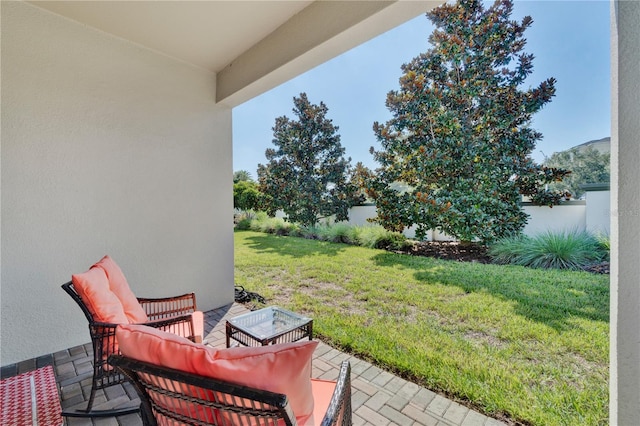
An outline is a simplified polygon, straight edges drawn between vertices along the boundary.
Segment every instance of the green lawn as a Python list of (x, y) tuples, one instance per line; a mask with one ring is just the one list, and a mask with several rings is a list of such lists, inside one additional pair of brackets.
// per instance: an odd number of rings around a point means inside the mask
[(581, 272), (527, 269), (523, 267), (463, 263), (416, 257), (360, 247), (243, 231), (235, 233), (235, 283), (266, 297), (268, 305), (277, 305), (313, 316), (315, 333), (332, 345), (364, 357), (387, 369), (494, 416), (505, 414), (516, 421), (537, 425), (606, 425), (608, 417), (609, 277)]

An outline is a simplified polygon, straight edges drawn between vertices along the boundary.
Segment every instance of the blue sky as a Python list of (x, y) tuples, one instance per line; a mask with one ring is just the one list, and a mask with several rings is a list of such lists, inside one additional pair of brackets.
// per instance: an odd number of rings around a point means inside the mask
[[(233, 170), (247, 170), (257, 180), (257, 165), (266, 163), (265, 150), (272, 147), (273, 128), (276, 117), (285, 115), (293, 119), (293, 97), (305, 91), (311, 102), (317, 104), (324, 102), (328, 108), (327, 116), (338, 127), (342, 145), (353, 166), (358, 160), (371, 168), (378, 167), (369, 151), (370, 146), (379, 147), (372, 129), (373, 121), (384, 122), (392, 117), (385, 106), (386, 93), (398, 89), (398, 80), (401, 75), (400, 66), (431, 47), (427, 40), (433, 29), (429, 20), (422, 15), (309, 71), (233, 109)], [(605, 0), (592, 1), (575, 0), (571, 1), (516, 1), (512, 18), (519, 20), (529, 14), (535, 21), (525, 34), (528, 43), (524, 51), (534, 54), (534, 71), (525, 84), (533, 87), (549, 77), (556, 77), (556, 96), (533, 119), (532, 127), (541, 132), (543, 137), (532, 154), (537, 162), (543, 161), (543, 153), (547, 156), (587, 141), (610, 136), (610, 39), (609, 2)]]

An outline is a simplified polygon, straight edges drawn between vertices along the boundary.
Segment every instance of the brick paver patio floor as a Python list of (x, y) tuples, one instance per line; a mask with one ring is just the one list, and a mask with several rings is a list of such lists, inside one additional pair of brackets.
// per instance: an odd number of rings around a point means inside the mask
[[(504, 425), (500, 421), (483, 415), (427, 389), (398, 377), (367, 362), (332, 348), (321, 341), (314, 354), (313, 365), (313, 377), (331, 380), (337, 379), (339, 365), (344, 360), (349, 360), (351, 365), (353, 424), (357, 426), (365, 425), (386, 426), (394, 425), (403, 426), (485, 426)], [(60, 392), (63, 410), (85, 407), (91, 384), (92, 366), (91, 362), (92, 352), (90, 343), (46, 356), (2, 368), (2, 377), (17, 374), (53, 363)], [(205, 334), (204, 343), (216, 347), (225, 347), (225, 319), (248, 312), (242, 304), (232, 304), (205, 313)], [(137, 398), (131, 384), (113, 386), (97, 393), (94, 409), (105, 409)], [(102, 426), (142, 426), (139, 414), (131, 414), (126, 416), (96, 419), (67, 418), (65, 424), (69, 426), (91, 425)]]

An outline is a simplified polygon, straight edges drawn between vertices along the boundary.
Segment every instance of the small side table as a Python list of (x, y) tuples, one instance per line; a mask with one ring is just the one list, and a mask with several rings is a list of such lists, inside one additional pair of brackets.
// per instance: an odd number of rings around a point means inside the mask
[(296, 341), (308, 337), (311, 341), (313, 337), (313, 320), (287, 310), (277, 307), (268, 307), (229, 319), (226, 323), (226, 346), (230, 347), (230, 338), (245, 346), (265, 346), (271, 344)]

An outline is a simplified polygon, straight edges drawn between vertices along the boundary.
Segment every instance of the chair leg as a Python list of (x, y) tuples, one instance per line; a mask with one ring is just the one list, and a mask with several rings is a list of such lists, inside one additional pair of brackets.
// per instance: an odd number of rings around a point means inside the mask
[(130, 406), (122, 407), (117, 409), (103, 410), (94, 410), (90, 411), (80, 410), (68, 411), (70, 410), (62, 410), (62, 417), (83, 418), (92, 418), (113, 417), (117, 417), (140, 412), (140, 405), (135, 406)]
[(90, 418), (107, 417), (113, 417), (126, 416), (127, 414), (140, 413), (140, 404), (137, 405), (128, 405), (123, 407), (115, 408), (107, 410), (91, 410), (87, 405), (87, 408), (83, 410), (82, 409), (70, 410), (62, 410), (62, 417), (86, 417)]
[(67, 410), (62, 411), (62, 417), (89, 418), (116, 417), (140, 412), (140, 408), (139, 404), (134, 406), (130, 406), (122, 407), (117, 409), (103, 410), (94, 410), (88, 411), (79, 409), (71, 411)]
[(140, 404), (135, 401), (132, 401), (133, 404), (128, 404), (122, 407), (102, 410), (92, 410), (96, 389), (95, 382), (92, 386), (88, 403), (86, 409), (64, 410), (61, 412), (63, 417), (89, 418), (112, 417), (122, 416), (134, 413), (140, 412)]

